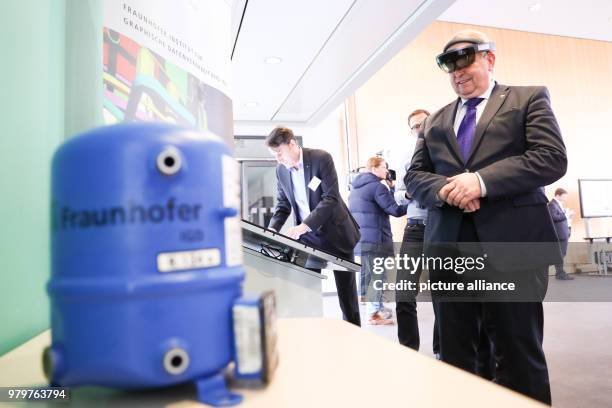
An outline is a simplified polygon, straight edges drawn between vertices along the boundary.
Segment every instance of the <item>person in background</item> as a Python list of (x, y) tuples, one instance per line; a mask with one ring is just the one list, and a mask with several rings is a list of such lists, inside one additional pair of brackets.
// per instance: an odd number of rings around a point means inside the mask
[[(559, 242), (563, 259), (567, 255), (568, 242), (571, 231), (569, 225), (569, 219), (568, 215), (571, 214), (571, 209), (565, 209), (565, 203), (567, 202), (568, 192), (562, 188), (557, 188), (555, 191), (555, 196), (548, 204), (548, 209), (552, 218)], [(564, 269), (564, 262), (555, 265), (556, 273), (556, 279), (561, 280), (573, 280), (574, 278), (566, 273)]]
[[(393, 257), (393, 243), (389, 215), (399, 217), (406, 214), (406, 205), (399, 205), (395, 202), (393, 194), (394, 182), (387, 177), (388, 172), (385, 160), (381, 157), (376, 156), (368, 159), (366, 166), (367, 172), (359, 174), (353, 181), (351, 192), (349, 196), (349, 209), (359, 224), (361, 233), (361, 238), (359, 242), (362, 270), (362, 296), (367, 292), (371, 294), (368, 298), (367, 309), (370, 324), (379, 325), (393, 324), (392, 312), (384, 307), (383, 290), (374, 290), (372, 283), (374, 258)], [(379, 274), (380, 279), (384, 281), (384, 274)]]
[[(340, 196), (336, 171), (332, 157), (328, 152), (318, 149), (300, 148), (292, 130), (284, 127), (277, 127), (266, 137), (266, 144), (270, 152), (278, 162), (276, 173), (278, 188), (276, 208), (268, 226), (269, 230), (280, 231), (289, 216), (293, 214), (295, 226), (287, 231), (288, 236), (305, 244), (350, 261), (354, 259), (353, 251), (360, 237), (359, 227)], [(357, 326), (361, 325), (355, 274), (347, 271), (334, 271), (334, 275), (340, 307), (345, 320)]]
[[(427, 209), (407, 194), (406, 188), (403, 180), (413, 152), (409, 151), (403, 158), (397, 177), (398, 182), (394, 196), (398, 204), (407, 205), (407, 221), (403, 235), (401, 253), (411, 256), (421, 256), (423, 249), (423, 243), (425, 227), (427, 220)], [(398, 339), (401, 344), (418, 351), (420, 346), (420, 338), (418, 324), (416, 297), (417, 293), (409, 293), (399, 290), (396, 294), (396, 312), (398, 327)], [(425, 109), (416, 109), (408, 117), (408, 123), (411, 134), (414, 138), (418, 137), (421, 127), (425, 120), (431, 114)], [(415, 274), (398, 268), (397, 281), (410, 280), (418, 284), (422, 271), (420, 266)], [(432, 350), (435, 357), (439, 360), (439, 337), (435, 317), (434, 319)]]

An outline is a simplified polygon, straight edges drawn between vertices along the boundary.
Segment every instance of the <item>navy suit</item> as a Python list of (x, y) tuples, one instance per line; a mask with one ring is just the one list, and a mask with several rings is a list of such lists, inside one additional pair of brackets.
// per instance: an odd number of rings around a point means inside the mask
[[(559, 204), (554, 198), (548, 204), (548, 209), (553, 222), (558, 239), (563, 259), (566, 255), (568, 246), (568, 242), (570, 234), (570, 229), (568, 224), (568, 220), (563, 210)], [(556, 274), (557, 277), (562, 277), (566, 275), (564, 268), (563, 262), (555, 264)]]
[(551, 218), (552, 218), (557, 236), (560, 241), (563, 240), (567, 241), (570, 235), (570, 231), (567, 218), (565, 213), (559, 204), (554, 198), (548, 204), (548, 208)]
[[(306, 219), (301, 220), (294, 195), (290, 172), (284, 165), (278, 165), (276, 171), (278, 186), (277, 203), (274, 214), (268, 227), (280, 231), (293, 209), (294, 220), (296, 225), (304, 222), (312, 231), (302, 235), (299, 240), (309, 245), (348, 260), (354, 260), (353, 251), (360, 238), (359, 226), (351, 215), (339, 192), (337, 175), (331, 155), (323, 150), (302, 148), (305, 183), (310, 211)], [(334, 275), (341, 309), (345, 320), (359, 326), (360, 320), (355, 274), (344, 271), (334, 271)], [(308, 187), (313, 177), (317, 177), (321, 182), (314, 190)]]
[[(546, 206), (548, 201), (543, 193), (543, 186), (553, 183), (565, 174), (567, 166), (566, 153), (560, 130), (551, 108), (548, 91), (543, 87), (513, 87), (496, 84), (477, 124), (472, 145), (466, 160), (462, 157), (454, 129), (455, 116), (460, 102), (459, 98), (430, 116), (424, 124), (424, 132), (418, 140), (410, 167), (405, 178), (408, 193), (428, 208), (428, 221), (425, 231), (425, 244), (439, 242), (515, 242), (540, 243), (555, 242), (557, 237)], [(439, 302), (437, 313), (439, 323), (442, 360), (471, 372), (476, 372), (477, 351), (481, 324), (492, 329), (491, 337), (494, 342), (498, 369), (503, 366), (503, 371), (495, 375), (501, 384), (546, 403), (550, 403), (550, 388), (546, 360), (542, 349), (543, 333), (543, 311), (541, 302)], [(480, 199), (480, 209), (468, 215), (460, 209), (441, 202), (437, 195), (448, 177), (467, 172), (479, 172), (487, 191), (487, 196)], [(542, 298), (545, 294), (547, 279), (547, 265), (558, 263), (561, 254), (557, 249), (531, 254), (528, 276), (534, 286), (543, 288)]]

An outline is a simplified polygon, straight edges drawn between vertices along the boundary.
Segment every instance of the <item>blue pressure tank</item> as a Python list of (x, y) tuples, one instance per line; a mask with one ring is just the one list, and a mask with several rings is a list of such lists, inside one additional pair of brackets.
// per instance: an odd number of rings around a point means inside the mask
[(69, 139), (55, 153), (52, 164), (51, 212), (52, 272), (47, 288), (51, 301), (52, 345), (44, 354), (45, 371), (51, 384), (62, 386), (97, 385), (127, 389), (164, 386), (191, 381), (196, 383), (201, 401), (215, 405), (231, 405), (240, 401), (240, 397), (227, 391), (221, 373), (233, 358), (232, 304), (240, 295), (245, 274), (243, 270), (239, 210), (240, 200), (237, 164), (221, 139), (214, 135), (165, 124), (138, 123), (102, 127)]

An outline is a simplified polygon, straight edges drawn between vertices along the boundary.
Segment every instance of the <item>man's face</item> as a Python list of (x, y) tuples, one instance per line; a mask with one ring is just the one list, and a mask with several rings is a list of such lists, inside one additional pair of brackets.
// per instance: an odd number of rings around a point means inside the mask
[(297, 166), (299, 162), (300, 149), (296, 142), (292, 140), (287, 144), (282, 144), (277, 147), (270, 147), (269, 150), (272, 155), (276, 159), (278, 163), (283, 165), (287, 168), (289, 168)]
[(566, 203), (568, 198), (568, 194), (566, 193), (563, 194), (559, 195), (558, 194), (557, 198), (560, 202), (564, 204)]
[(423, 113), (420, 113), (413, 116), (409, 119), (409, 125), (412, 135), (417, 136), (421, 130), (421, 126), (426, 118), (427, 118), (427, 114)]
[[(495, 60), (495, 55), (490, 52), (478, 52), (475, 57), (475, 61), (471, 65), (453, 72), (449, 74), (451, 84), (456, 94), (461, 97), (468, 99), (477, 97), (481, 95), (488, 89), (491, 77), (491, 72), (494, 66)], [(459, 49), (471, 45), (470, 43), (459, 43), (448, 49), (451, 50)]]

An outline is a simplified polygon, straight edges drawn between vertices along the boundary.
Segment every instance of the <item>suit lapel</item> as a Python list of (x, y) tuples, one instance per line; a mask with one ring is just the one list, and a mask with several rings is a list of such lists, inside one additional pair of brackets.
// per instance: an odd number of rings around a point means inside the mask
[(481, 116), (477, 124), (473, 141), (466, 163), (466, 166), (470, 164), (475, 152), (478, 147), (489, 124), (493, 118), (505, 101), (510, 90), (507, 86), (496, 84)]
[(294, 195), (292, 182), (290, 173), (288, 169), (282, 165), (279, 165), (279, 172), (281, 180), (286, 192), (288, 192), (287, 196), (290, 201), (292, 208), (297, 208)]
[(302, 148), (303, 156), (304, 176), (305, 180), (305, 187), (310, 211), (312, 209), (312, 205), (311, 190), (308, 186), (312, 177), (312, 170), (311, 166), (310, 153), (309, 149)]
[(448, 125), (449, 130), (446, 134), (448, 142), (454, 154), (459, 162), (463, 165), (463, 160), (459, 145), (458, 146), (457, 137), (454, 130), (454, 124), (457, 110), (461, 101), (459, 97), (454, 104), (450, 105), (448, 109), (444, 112), (442, 122)]

